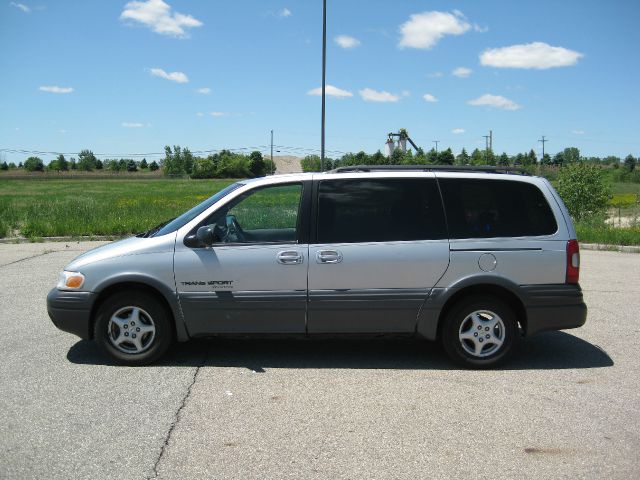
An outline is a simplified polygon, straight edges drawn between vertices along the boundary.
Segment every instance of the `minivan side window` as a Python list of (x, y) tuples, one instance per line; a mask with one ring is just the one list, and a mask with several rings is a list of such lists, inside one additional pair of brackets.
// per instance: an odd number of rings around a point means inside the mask
[(400, 179), (362, 179), (328, 180), (320, 182), (318, 193), (317, 243), (344, 243), (406, 241), (442, 239), (447, 237), (442, 204), (435, 179), (413, 178)]
[(523, 182), (500, 180), (439, 178), (439, 182), (442, 192), (450, 235), (451, 239), (532, 236), (550, 235), (556, 232), (558, 227), (552, 211), (541, 191), (534, 185)]
[(209, 225), (213, 227), (218, 239), (217, 243), (293, 243), (297, 241), (298, 235), (298, 220), (301, 198), (302, 184), (298, 183), (264, 187), (248, 191), (217, 211), (194, 229), (193, 234), (201, 225)]

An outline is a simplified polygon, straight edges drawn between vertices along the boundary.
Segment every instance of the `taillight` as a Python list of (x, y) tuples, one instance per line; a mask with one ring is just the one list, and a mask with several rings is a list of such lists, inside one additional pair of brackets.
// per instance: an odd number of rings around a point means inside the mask
[(566, 280), (566, 284), (577, 284), (579, 280), (580, 258), (579, 246), (578, 241), (574, 239), (567, 242), (566, 252), (567, 252)]

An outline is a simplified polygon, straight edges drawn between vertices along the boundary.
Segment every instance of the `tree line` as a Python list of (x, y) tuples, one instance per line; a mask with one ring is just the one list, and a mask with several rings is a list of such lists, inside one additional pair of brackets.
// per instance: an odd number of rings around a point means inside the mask
[[(457, 156), (450, 148), (439, 151), (432, 149), (426, 152), (419, 148), (415, 153), (410, 150), (404, 153), (399, 149), (394, 150), (391, 156), (385, 156), (379, 150), (372, 155), (362, 151), (357, 153), (348, 153), (337, 159), (326, 158), (324, 164), (324, 171), (345, 166), (366, 165), (426, 165), (430, 164), (451, 165), (474, 165), (530, 167), (535, 165), (560, 166), (577, 163), (584, 163), (601, 165), (616, 168), (623, 166), (629, 172), (633, 172), (639, 160), (630, 154), (623, 160), (616, 156), (598, 157), (582, 157), (579, 149), (575, 147), (568, 147), (552, 156), (545, 153), (540, 160), (534, 150), (509, 156), (505, 151), (498, 156), (490, 149), (484, 150), (474, 149), (470, 155), (464, 147)], [(308, 155), (302, 159), (301, 164), (303, 171), (321, 171), (321, 164), (320, 157), (316, 155)]]
[(17, 166), (13, 163), (8, 164), (4, 161), (0, 166), (0, 170), (7, 170), (20, 168), (30, 172), (55, 171), (107, 171), (118, 172), (155, 171), (161, 168), (164, 175), (169, 176), (188, 176), (192, 178), (236, 178), (259, 177), (271, 173), (275, 173), (275, 166), (272, 161), (264, 158), (260, 152), (254, 151), (247, 155), (224, 150), (204, 157), (193, 155), (189, 149), (178, 146), (165, 146), (165, 157), (159, 162), (154, 161), (148, 163), (146, 159), (139, 161), (131, 159), (109, 159), (101, 160), (96, 157), (91, 150), (83, 150), (78, 154), (78, 158), (72, 157), (68, 160), (63, 154), (59, 155), (47, 165), (38, 156), (31, 156)]
[(64, 171), (107, 171), (118, 172), (122, 171), (131, 172), (135, 172), (139, 170), (144, 170), (155, 171), (161, 167), (155, 160), (150, 163), (144, 158), (140, 161), (129, 159), (107, 159), (101, 160), (96, 157), (91, 150), (83, 150), (78, 154), (78, 158), (72, 157), (67, 159), (64, 154), (60, 154), (46, 166), (40, 157), (35, 156), (31, 156), (26, 159), (24, 163), (20, 162), (19, 164), (3, 162), (0, 166), (0, 170), (23, 169), (29, 172), (55, 171), (59, 172)]
[(212, 178), (236, 178), (259, 177), (271, 173), (275, 173), (275, 166), (271, 160), (265, 159), (259, 151), (254, 151), (247, 155), (226, 150), (210, 154), (206, 157), (194, 156), (189, 149), (178, 146), (171, 147), (165, 146), (165, 156), (162, 162), (163, 174), (171, 176), (188, 176), (195, 179)]
[[(145, 158), (140, 161), (125, 158), (100, 160), (88, 149), (82, 150), (77, 157), (66, 158), (62, 153), (47, 165), (38, 156), (32, 156), (17, 165), (5, 162), (0, 163), (0, 170), (20, 168), (30, 172), (45, 171), (68, 171), (72, 170), (85, 171), (101, 170), (115, 172), (155, 171), (161, 169), (165, 176), (188, 176), (192, 178), (237, 178), (256, 177), (275, 172), (275, 166), (257, 150), (246, 155), (225, 150), (203, 157), (194, 155), (187, 147), (173, 146), (165, 146), (165, 157), (158, 161), (154, 160), (149, 163)], [(478, 165), (513, 166), (527, 168), (538, 165), (547, 166), (559, 166), (581, 163), (608, 166), (613, 170), (612, 180), (623, 182), (628, 181), (640, 183), (640, 171), (636, 170), (639, 159), (630, 154), (623, 159), (615, 156), (597, 157), (583, 157), (577, 147), (568, 147), (552, 156), (545, 154), (540, 160), (534, 150), (509, 156), (505, 151), (498, 156), (490, 149), (485, 150), (475, 149), (469, 154), (465, 148), (456, 156), (450, 148), (439, 151), (432, 149), (426, 152), (422, 150), (402, 152), (399, 148), (395, 150), (389, 158), (378, 151), (371, 155), (363, 151), (356, 153), (348, 153), (337, 159), (326, 158), (324, 164), (324, 171), (344, 166), (367, 165), (423, 165), (431, 164), (454, 165)], [(306, 172), (322, 170), (319, 155), (308, 155), (301, 160), (302, 170)]]

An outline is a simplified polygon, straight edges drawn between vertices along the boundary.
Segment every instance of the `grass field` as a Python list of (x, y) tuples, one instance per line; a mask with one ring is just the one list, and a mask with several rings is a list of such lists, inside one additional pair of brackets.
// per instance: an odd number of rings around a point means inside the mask
[(640, 183), (628, 183), (613, 182), (611, 185), (611, 192), (614, 194), (619, 194), (632, 193), (640, 196)]
[(576, 229), (578, 238), (581, 242), (590, 243), (594, 243), (612, 245), (640, 245), (640, 227), (636, 226), (628, 228), (615, 228), (611, 226), (593, 225), (586, 223), (576, 224)]
[(187, 210), (232, 182), (231, 180), (133, 179), (120, 178), (114, 179), (67, 178), (63, 179), (34, 179), (18, 180), (0, 179), (0, 237), (20, 235), (29, 238), (52, 236), (123, 235), (144, 231)]
[[(33, 239), (54, 236), (78, 236), (107, 235), (120, 236), (141, 232), (182, 213), (232, 182), (232, 180), (198, 180), (157, 178), (149, 179), (119, 177), (113, 178), (44, 178), (14, 179), (0, 178), (0, 237), (16, 237), (21, 236)], [(623, 245), (640, 245), (640, 226), (636, 225), (629, 228), (616, 228), (598, 223), (583, 223), (576, 226), (579, 239), (584, 242)], [(612, 188), (615, 197), (625, 194), (640, 194), (640, 184), (613, 183)], [(295, 216), (281, 210), (282, 226), (289, 226)], [(631, 209), (622, 209), (622, 215), (638, 216), (638, 206)], [(251, 219), (250, 223), (261, 224), (260, 219)], [(235, 212), (239, 215), (247, 216), (247, 212)], [(276, 216), (277, 205), (271, 205)]]

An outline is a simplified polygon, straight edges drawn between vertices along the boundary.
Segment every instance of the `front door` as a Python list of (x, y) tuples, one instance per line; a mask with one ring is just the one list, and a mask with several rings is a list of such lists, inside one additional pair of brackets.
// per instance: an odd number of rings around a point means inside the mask
[(174, 270), (177, 290), (189, 333), (194, 336), (218, 333), (305, 333), (307, 286), (308, 245), (301, 220), (303, 183), (289, 184), (263, 187), (248, 191), (221, 208), (198, 226), (209, 225), (213, 227), (218, 241), (211, 247), (176, 245)]
[(432, 175), (414, 178), (376, 178), (342, 179), (337, 175), (330, 179), (319, 181), (316, 197), (317, 221), (315, 228), (315, 242), (309, 246), (309, 290), (308, 333), (360, 332), (365, 333), (414, 332), (419, 310), (430, 291), (444, 273), (449, 263), (449, 247), (442, 205), (436, 182)]

